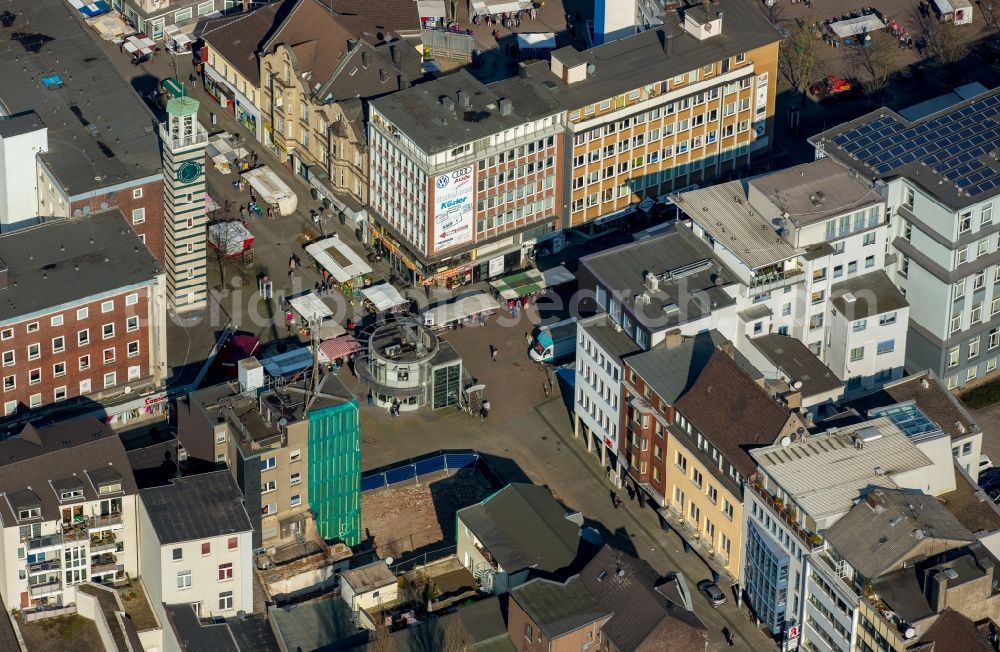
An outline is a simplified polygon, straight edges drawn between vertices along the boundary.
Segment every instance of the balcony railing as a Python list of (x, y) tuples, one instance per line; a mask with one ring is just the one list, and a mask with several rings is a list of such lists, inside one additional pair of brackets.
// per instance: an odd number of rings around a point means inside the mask
[(783, 503), (776, 499), (765, 489), (757, 481), (746, 483), (762, 500), (771, 509), (772, 513), (782, 521), (795, 533), (807, 550), (811, 551), (823, 547), (824, 543), (820, 535), (802, 527), (790, 513)]
[(782, 288), (802, 281), (803, 271), (800, 267), (795, 269), (778, 271), (765, 274), (758, 274), (753, 277), (749, 291), (750, 296), (756, 296), (760, 294)]
[(498, 565), (491, 553), (480, 545), (476, 544), (475, 547), (495, 571), (499, 570), (498, 569)]
[(116, 550), (118, 543), (114, 536), (109, 536), (111, 537), (91, 538), (90, 545), (90, 553), (112, 552)]
[(29, 551), (61, 545), (63, 540), (61, 534), (54, 534), (31, 538), (27, 542), (27, 547)]
[(107, 515), (97, 515), (90, 518), (90, 528), (96, 528), (107, 527), (120, 524), (122, 523), (122, 513), (112, 513)]
[(97, 563), (91, 562), (91, 574), (97, 574), (116, 571), (117, 567), (117, 561), (112, 557), (110, 560), (105, 559), (99, 560)]
[(51, 594), (61, 590), (61, 583), (57, 580), (52, 580), (43, 584), (38, 584), (29, 586), (29, 595), (32, 597), (38, 597)]
[(43, 572), (58, 571), (61, 567), (61, 561), (57, 558), (47, 560), (34, 562), (28, 562), (27, 567), (28, 573), (29, 575)]

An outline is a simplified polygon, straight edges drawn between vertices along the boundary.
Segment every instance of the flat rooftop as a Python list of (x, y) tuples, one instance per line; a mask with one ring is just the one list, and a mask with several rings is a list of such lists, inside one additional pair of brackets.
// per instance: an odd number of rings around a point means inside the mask
[(752, 270), (791, 259), (797, 255), (796, 249), (777, 233), (776, 226), (749, 205), (744, 187), (740, 181), (732, 181), (682, 193), (675, 201), (675, 205), (700, 226), (721, 246), (727, 249)]
[(805, 397), (813, 396), (827, 393), (843, 387), (843, 382), (798, 339), (780, 334), (770, 334), (752, 338), (751, 342), (763, 356), (790, 378), (792, 383), (801, 382), (801, 387), (797, 390)]
[(227, 469), (208, 473), (177, 478), (171, 484), (142, 490), (140, 496), (161, 545), (183, 542), (242, 533), (252, 531), (252, 526), (243, 503), (243, 496), (231, 473)]
[(883, 270), (877, 270), (841, 281), (833, 284), (830, 290), (830, 298), (835, 308), (850, 321), (867, 318), (908, 307), (909, 303)]
[(787, 214), (787, 218), (797, 226), (804, 226), (881, 202), (881, 197), (871, 182), (850, 168), (831, 158), (823, 158), (749, 180), (749, 186), (759, 192), (782, 212)]
[[(664, 25), (581, 52), (575, 52), (566, 48), (558, 49), (556, 56), (570, 65), (585, 62), (594, 66), (593, 72), (588, 72), (586, 79), (569, 85), (552, 73), (548, 60), (527, 65), (525, 72), (527, 78), (546, 88), (563, 108), (572, 110), (643, 87), (671, 79), (675, 76), (778, 41), (780, 37), (775, 28), (754, 3), (748, 0), (721, 0), (712, 4), (712, 10), (724, 13), (721, 32), (701, 41), (684, 31), (680, 26), (684, 9), (668, 12), (664, 17)], [(689, 3), (695, 14), (702, 10), (700, 3)]]
[[(49, 151), (41, 156), (70, 197), (96, 189), (161, 174), (161, 162), (156, 118), (106, 56), (73, 7), (63, 0), (39, 0), (29, 3), (8, 4), (6, 9), (15, 15), (10, 38), (0, 42), (0, 104), (9, 115), (34, 110), (48, 129)], [(54, 81), (59, 81), (48, 87), (42, 79)]]
[(642, 350), (639, 346), (614, 323), (605, 312), (579, 321), (577, 326), (597, 342), (606, 353), (615, 358), (620, 359)]
[(953, 210), (958, 210), (1000, 194), (1000, 164), (991, 156), (1000, 137), (1000, 88), (996, 88), (916, 120), (908, 120), (892, 110), (882, 108), (809, 138), (809, 142), (825, 153), (848, 165), (870, 180), (904, 178)]
[[(933, 463), (888, 417), (882, 417), (836, 431), (807, 436), (786, 446), (776, 445), (749, 451), (763, 471), (795, 499), (805, 512), (815, 519), (847, 513), (864, 489), (876, 486), (897, 488), (892, 476), (902, 473), (931, 467)], [(881, 436), (865, 442), (862, 448), (856, 447), (853, 438), (854, 433), (867, 429)], [(832, 478), (829, 473), (817, 473), (816, 469), (837, 469), (836, 476)], [(880, 475), (876, 473), (875, 468), (885, 469), (885, 473)]]
[[(664, 330), (709, 314), (714, 310), (732, 305), (736, 302), (723, 288), (737, 280), (736, 275), (719, 261), (710, 247), (687, 229), (682, 228), (657, 236), (629, 243), (581, 258), (581, 265), (587, 269), (610, 291), (621, 293), (642, 323), (657, 331)], [(644, 272), (658, 277), (658, 289), (654, 292), (647, 290)], [(636, 305), (635, 297), (645, 295), (640, 305)]]
[(7, 270), (6, 287), (0, 288), (0, 323), (24, 319), (31, 314), (78, 302), (102, 293), (150, 284), (162, 270), (147, 248), (125, 221), (120, 211), (116, 208), (81, 218), (55, 219), (0, 236), (0, 267)]
[[(451, 149), (462, 144), (472, 142), (561, 111), (553, 97), (541, 92), (539, 88), (516, 77), (487, 85), (474, 78), (465, 68), (453, 73), (371, 101), (372, 106), (426, 153), (431, 154)], [(510, 103), (510, 111), (505, 115), (500, 106), (501, 97)], [(463, 104), (458, 92), (462, 93), (467, 105)]]

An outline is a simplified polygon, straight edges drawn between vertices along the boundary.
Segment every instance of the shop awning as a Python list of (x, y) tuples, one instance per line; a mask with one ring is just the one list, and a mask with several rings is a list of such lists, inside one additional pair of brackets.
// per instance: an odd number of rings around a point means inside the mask
[(150, 38), (140, 35), (128, 36), (124, 43), (124, 50), (130, 54), (137, 55), (152, 55), (156, 46), (154, 41)]
[(504, 300), (510, 300), (536, 293), (548, 286), (541, 272), (534, 269), (530, 269), (490, 282)]
[(547, 286), (553, 287), (574, 281), (576, 277), (565, 267), (560, 265), (543, 271), (542, 275)]
[(346, 283), (356, 278), (372, 273), (372, 268), (346, 243), (336, 236), (309, 244), (305, 248), (306, 252), (323, 268), (331, 274), (338, 283)]
[(393, 286), (387, 283), (383, 283), (362, 289), (362, 295), (375, 306), (376, 310), (380, 312), (384, 312), (409, 303)]
[(164, 90), (174, 97), (181, 97), (186, 95), (186, 91), (179, 81), (173, 78), (167, 78), (162, 83)]
[(225, 256), (230, 257), (239, 255), (252, 246), (254, 239), (253, 234), (239, 221), (211, 223), (208, 228), (208, 238), (211, 245)]
[(518, 48), (522, 50), (537, 49), (556, 49), (556, 39), (554, 33), (525, 33), (517, 35), (517, 42)]
[(117, 39), (122, 39), (127, 35), (134, 34), (136, 31), (117, 15), (109, 14), (105, 14), (85, 21), (100, 35), (102, 39), (111, 42), (118, 42)]
[(344, 335), (339, 337), (322, 341), (319, 346), (321, 354), (325, 357), (327, 362), (332, 362), (339, 358), (344, 358), (355, 352), (361, 348), (360, 342), (350, 335)]
[(459, 320), (475, 316), (484, 313), (494, 312), (501, 308), (500, 304), (492, 297), (485, 293), (479, 293), (461, 298), (454, 302), (433, 307), (423, 312), (423, 324), (430, 326), (443, 326)]
[(267, 373), (273, 377), (280, 377), (300, 371), (307, 368), (312, 365), (313, 357), (309, 347), (303, 347), (285, 353), (266, 358), (260, 361)]
[[(877, 15), (870, 14), (845, 20), (834, 22), (830, 26), (833, 31), (838, 37), (843, 38), (863, 34), (869, 34), (885, 28), (885, 24)], [(947, 5), (946, 0), (935, 0), (936, 3), (942, 2)]]
[(69, 0), (70, 4), (86, 17), (94, 17), (111, 11), (111, 6), (102, 0), (97, 0), (93, 2), (84, 2), (81, 0)]
[(418, 13), (419, 17), (429, 17), (442, 18), (447, 16), (445, 4), (444, 0), (417, 0)]
[(293, 310), (305, 320), (311, 322), (317, 320), (324, 320), (333, 316), (333, 311), (324, 303), (322, 299), (313, 292), (310, 292), (294, 297), (289, 300)]

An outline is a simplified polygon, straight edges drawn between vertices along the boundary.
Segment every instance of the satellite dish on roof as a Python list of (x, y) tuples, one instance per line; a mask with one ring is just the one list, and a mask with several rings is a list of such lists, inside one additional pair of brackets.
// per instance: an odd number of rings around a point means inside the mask
[(785, 436), (781, 438), (780, 442), (783, 447), (788, 447), (791, 443), (791, 438), (787, 436)]
[(592, 63), (588, 63), (590, 64), (587, 64), (586, 72), (591, 75), (593, 75), (596, 71), (596, 66)]
[(394, 557), (388, 556), (390, 557), (385, 558), (384, 562), (385, 560), (386, 565), (391, 567), (394, 561)]
[(802, 388), (803, 384), (801, 380), (798, 380), (793, 383), (793, 388), (797, 390)]
[(283, 428), (287, 426), (288, 424), (288, 419), (283, 417), (277, 421), (277, 423), (278, 427)]

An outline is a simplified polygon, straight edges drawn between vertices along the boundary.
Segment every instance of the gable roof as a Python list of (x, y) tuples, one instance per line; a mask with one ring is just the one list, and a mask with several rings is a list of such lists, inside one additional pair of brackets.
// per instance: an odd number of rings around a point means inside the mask
[(968, 617), (950, 608), (945, 608), (920, 638), (918, 643), (931, 645), (926, 648), (920, 648), (921, 652), (946, 652), (956, 650), (964, 652), (992, 652), (994, 649), (977, 629), (975, 624)]
[(908, 556), (928, 539), (974, 542), (976, 538), (933, 496), (883, 488), (871, 492), (833, 525), (822, 533), (826, 539), (849, 564), (868, 578), (877, 578)]
[(234, 479), (228, 471), (223, 470), (215, 472), (177, 478), (169, 485), (145, 489), (140, 492), (141, 499), (161, 545), (247, 532), (252, 530), (251, 522), (242, 501), (243, 497)]
[(672, 602), (655, 589), (661, 577), (647, 562), (604, 546), (580, 573), (580, 580), (613, 617), (602, 626), (602, 634), (620, 650), (634, 650), (645, 644), (652, 645), (665, 644), (669, 637), (671, 652), (701, 652), (705, 646), (706, 627), (695, 614)]
[(528, 567), (546, 573), (556, 573), (572, 565), (576, 558), (581, 541), (579, 525), (568, 518), (567, 510), (557, 501), (545, 487), (518, 483), (512, 483), (479, 503), (458, 511), (457, 515), (503, 568), (510, 573)]
[(60, 518), (60, 503), (57, 487), (75, 484), (83, 489), (83, 500), (98, 501), (97, 485), (113, 473), (116, 480), (120, 481), (123, 495), (134, 495), (137, 491), (124, 447), (116, 433), (106, 424), (92, 416), (59, 422), (41, 429), (27, 424), (21, 434), (0, 441), (0, 523), (9, 527), (16, 523), (12, 507), (19, 506), (40, 506), (42, 520), (54, 520)]
[(561, 583), (542, 578), (536, 578), (511, 590), (510, 595), (545, 635), (551, 640), (579, 628), (612, 615), (606, 606), (602, 605), (595, 594), (591, 592), (581, 578), (577, 575)]
[(262, 6), (248, 13), (211, 21), (202, 34), (203, 39), (244, 77), (256, 87), (260, 87), (260, 68), (257, 54), (265, 42), (299, 0), (286, 0)]
[(692, 387), (676, 404), (677, 410), (736, 467), (741, 474), (748, 478), (754, 473), (756, 465), (748, 452), (750, 448), (772, 445), (788, 421), (790, 413), (775, 401), (745, 373), (731, 357), (721, 350), (716, 350)]

